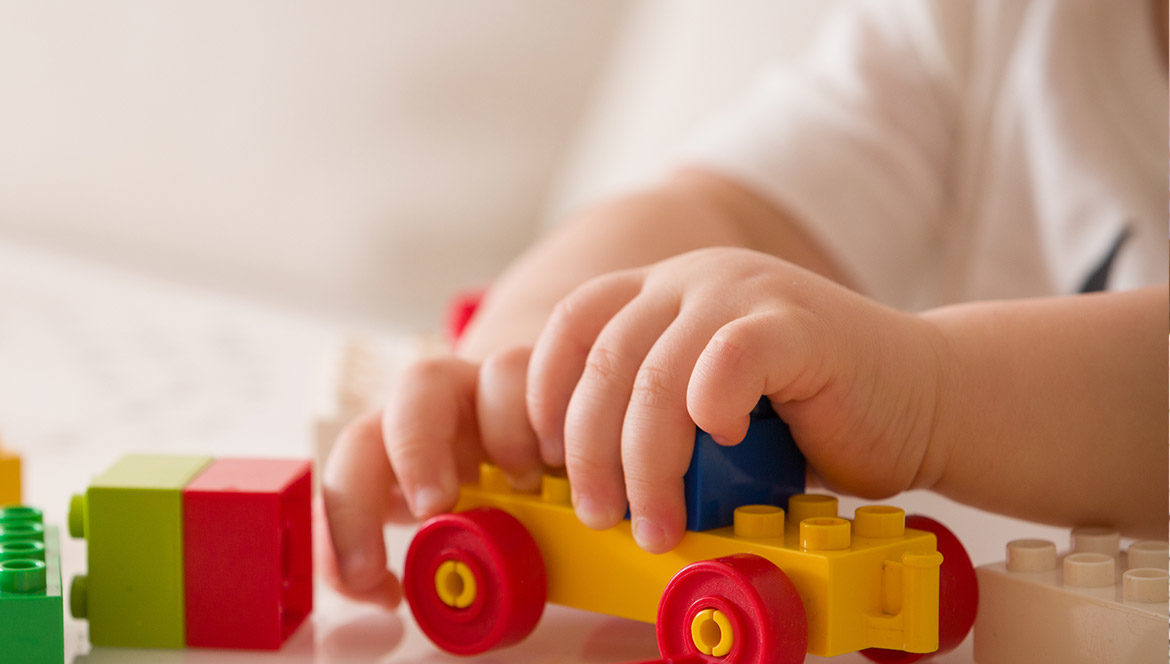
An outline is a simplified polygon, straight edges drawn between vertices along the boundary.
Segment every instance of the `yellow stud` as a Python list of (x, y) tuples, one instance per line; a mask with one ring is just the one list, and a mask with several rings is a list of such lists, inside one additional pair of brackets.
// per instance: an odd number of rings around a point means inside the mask
[(790, 523), (798, 524), (805, 519), (822, 517), (826, 518), (838, 516), (838, 501), (836, 497), (818, 494), (797, 494), (790, 497), (788, 503), (788, 519)]
[(851, 530), (849, 521), (835, 517), (821, 517), (802, 520), (799, 529), (801, 547), (808, 551), (832, 551), (849, 549), (851, 544)]
[(784, 510), (778, 507), (769, 505), (745, 505), (734, 509), (733, 533), (737, 537), (758, 539), (771, 538), (779, 538), (784, 536)]
[(507, 475), (497, 466), (485, 462), (480, 464), (479, 469), (479, 485), (486, 490), (502, 493), (508, 493), (512, 492), (511, 484), (508, 482)]
[(466, 608), (472, 604), (476, 598), (477, 588), (475, 578), (470, 569), (465, 563), (455, 560), (448, 560), (441, 563), (435, 574), (435, 588), (440, 600), (449, 607), (461, 609)]
[(887, 506), (876, 505), (860, 507), (855, 512), (853, 528), (857, 537), (876, 538), (891, 538), (902, 537), (905, 533), (905, 513), (903, 509)]
[(723, 612), (716, 609), (704, 609), (697, 614), (692, 621), (691, 628), (691, 633), (693, 644), (702, 654), (718, 657), (723, 657), (729, 654), (734, 644), (734, 636), (729, 620)]

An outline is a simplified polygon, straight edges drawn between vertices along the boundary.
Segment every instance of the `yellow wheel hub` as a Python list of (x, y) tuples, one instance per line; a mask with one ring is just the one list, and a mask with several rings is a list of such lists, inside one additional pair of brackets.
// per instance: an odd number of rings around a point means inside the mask
[(439, 597), (447, 606), (460, 609), (466, 608), (472, 604), (476, 598), (477, 588), (475, 578), (470, 569), (465, 563), (455, 560), (448, 560), (441, 563), (435, 574), (435, 588)]
[(706, 609), (699, 612), (694, 618), (691, 625), (691, 635), (694, 646), (703, 654), (719, 657), (725, 656), (730, 653), (734, 642), (734, 637), (729, 620), (723, 612), (716, 609)]

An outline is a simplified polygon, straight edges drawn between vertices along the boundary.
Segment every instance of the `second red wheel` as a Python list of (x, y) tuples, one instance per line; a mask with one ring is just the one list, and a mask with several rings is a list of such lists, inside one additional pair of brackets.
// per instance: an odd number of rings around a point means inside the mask
[(807, 650), (807, 621), (803, 605), (795, 586), (781, 570), (764, 558), (749, 553), (692, 563), (676, 574), (667, 587), (660, 601), (656, 626), (660, 653), (669, 659), (703, 655), (741, 664), (795, 664), (803, 661)]
[(428, 520), (415, 536), (407, 552), (403, 577), (405, 595), (421, 630), (439, 647), (456, 654), (476, 654), (518, 642), (530, 633), (541, 617), (547, 596), (547, 582), (543, 561), (536, 543), (523, 525), (504, 511), (493, 508), (479, 508), (460, 513), (441, 515)]

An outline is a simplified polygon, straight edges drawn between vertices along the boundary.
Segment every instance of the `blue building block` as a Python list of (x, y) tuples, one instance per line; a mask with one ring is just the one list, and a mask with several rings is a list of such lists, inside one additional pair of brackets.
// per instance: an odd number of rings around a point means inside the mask
[(734, 508), (749, 504), (765, 504), (785, 507), (790, 496), (805, 492), (805, 459), (795, 444), (787, 425), (776, 415), (767, 399), (763, 398), (752, 413), (748, 432), (743, 442), (733, 446), (720, 446), (705, 432), (698, 430), (691, 462), (684, 478), (688, 530), (699, 531), (732, 525)]
[(57, 528), (43, 528), (41, 512), (34, 508), (15, 506), (0, 510), (0, 660), (8, 664), (62, 664), (64, 658), (63, 635), (63, 615), (59, 544)]

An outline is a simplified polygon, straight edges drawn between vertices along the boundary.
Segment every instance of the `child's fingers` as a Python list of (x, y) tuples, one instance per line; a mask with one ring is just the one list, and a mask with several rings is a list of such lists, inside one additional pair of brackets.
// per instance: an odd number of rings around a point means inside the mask
[(478, 367), (454, 356), (417, 362), (403, 371), (384, 410), (382, 425), (387, 452), (403, 494), (414, 516), (420, 520), (451, 509), (457, 500), (459, 483), (456, 455), (456, 447), (465, 447), (476, 438), (475, 387)]
[(681, 539), (685, 529), (685, 508), (683, 496), (683, 477), (690, 462), (695, 435), (695, 426), (686, 408), (687, 387), (696, 359), (718, 324), (715, 320), (684, 313), (656, 341), (637, 372), (623, 424), (621, 437), (622, 462), (634, 536), (640, 547), (655, 554), (671, 550)]
[(565, 416), (570, 399), (584, 368), (585, 362), (597, 336), (609, 320), (641, 290), (642, 271), (623, 271), (602, 276), (591, 280), (560, 301), (551, 314), (533, 350), (529, 366), (526, 399), (530, 420), (538, 437), (541, 455), (545, 463), (552, 466), (564, 465), (564, 442)]
[(773, 309), (734, 320), (720, 328), (711, 338), (697, 360), (687, 390), (687, 408), (695, 423), (717, 440), (739, 442), (746, 434), (751, 412), (763, 394), (778, 402), (807, 398), (825, 385), (828, 366), (827, 347), (808, 321), (786, 310)]
[(342, 579), (339, 561), (332, 543), (331, 532), (321, 499), (314, 500), (313, 512), (314, 530), (314, 555), (319, 571), (329, 585), (342, 594), (354, 600), (377, 604), (389, 609), (395, 608), (401, 600), (402, 594), (401, 582), (383, 566), (380, 580), (375, 580), (360, 588), (348, 584)]
[(341, 589), (348, 593), (368, 593), (383, 585), (388, 575), (383, 535), (384, 524), (395, 512), (393, 492), (394, 476), (383, 445), (380, 422), (381, 413), (375, 412), (357, 419), (343, 430), (326, 464), (322, 478), (323, 503), (329, 526), (330, 539)]
[(477, 385), (476, 407), (481, 443), (488, 457), (507, 474), (516, 488), (527, 491), (539, 488), (542, 469), (537, 439), (529, 420), (525, 402), (526, 375), (531, 348), (518, 347), (496, 353), (485, 359), (480, 367)]
[(637, 297), (614, 316), (601, 332), (589, 353), (583, 371), (571, 398), (565, 417), (565, 459), (576, 511), (581, 521), (592, 528), (608, 528), (620, 521), (625, 511), (625, 488), (622, 469), (622, 433), (623, 421), (637, 374), (646, 355), (677, 314), (677, 300), (657, 297)]

